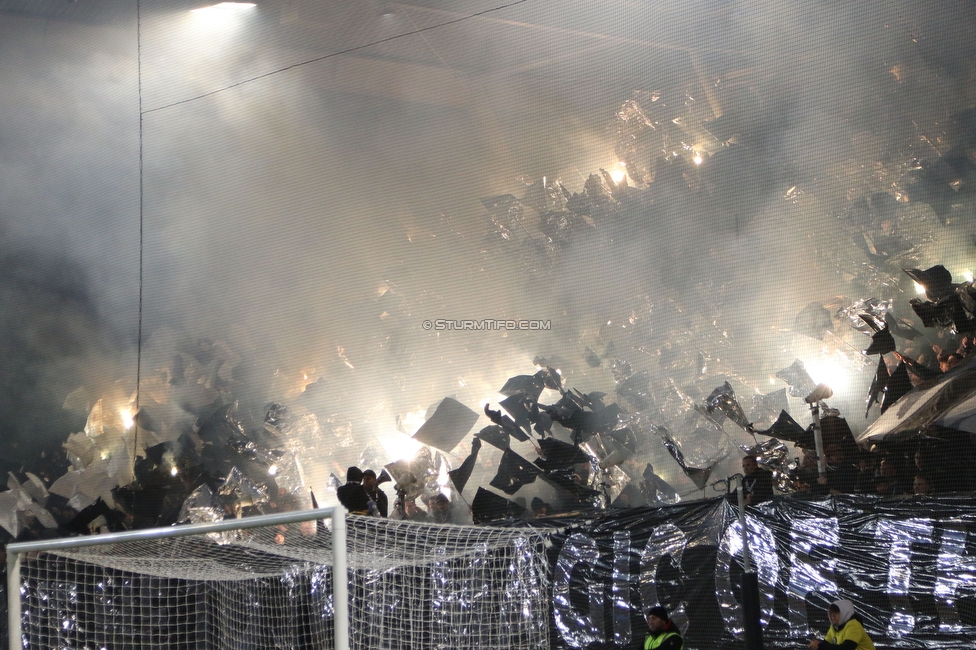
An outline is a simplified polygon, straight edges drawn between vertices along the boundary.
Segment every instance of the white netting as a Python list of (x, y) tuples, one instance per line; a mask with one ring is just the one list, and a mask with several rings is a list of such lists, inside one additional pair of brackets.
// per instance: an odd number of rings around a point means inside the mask
[[(181, 538), (165, 538), (29, 554), (22, 559), (21, 592), (24, 648), (214, 648), (333, 648), (332, 534), (321, 522), (317, 531), (296, 525)], [(549, 648), (549, 637), (545, 535), (537, 530), (422, 524), (349, 516), (347, 530), (351, 649), (460, 649)]]

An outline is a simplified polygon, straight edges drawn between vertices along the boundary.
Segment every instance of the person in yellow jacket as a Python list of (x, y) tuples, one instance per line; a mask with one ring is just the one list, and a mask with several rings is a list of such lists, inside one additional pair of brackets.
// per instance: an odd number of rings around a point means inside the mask
[(828, 615), (831, 625), (823, 640), (814, 639), (810, 641), (809, 646), (810, 650), (875, 650), (874, 644), (865, 631), (859, 619), (855, 614), (853, 602), (847, 600), (837, 600), (828, 607)]
[(676, 626), (670, 619), (667, 609), (659, 605), (650, 609), (647, 615), (647, 620), (649, 632), (644, 644), (644, 650), (683, 650), (683, 640)]

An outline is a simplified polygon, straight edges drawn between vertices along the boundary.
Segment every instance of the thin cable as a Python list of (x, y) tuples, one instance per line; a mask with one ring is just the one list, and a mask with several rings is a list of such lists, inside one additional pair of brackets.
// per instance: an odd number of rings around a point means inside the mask
[[(453, 71), (453, 69), (434, 47), (424, 35), (419, 33), (425, 30), (416, 28), (416, 24), (410, 16), (408, 11), (401, 9), (401, 11), (406, 18), (415, 29), (412, 33), (419, 34), (426, 45), (442, 64), (448, 69)], [(530, 241), (535, 239), (518, 217), (512, 216), (521, 227)], [(497, 121), (497, 117), (494, 113), (494, 110), (490, 106), (488, 109), (491, 113), (493, 118)]]
[[(451, 67), (443, 58), (426, 37), (422, 34), (420, 34), (421, 38), (431, 51), (446, 68), (451, 69)], [(407, 11), (401, 10), (403, 14), (407, 19), (415, 30), (419, 29)]]
[[(136, 390), (135, 405), (135, 415), (138, 415), (140, 409), (141, 363), (143, 318), (144, 255), (144, 160), (143, 153), (144, 131), (143, 124), (144, 120), (141, 67), (141, 0), (137, 0), (136, 4), (137, 14), (137, 77), (139, 116), (138, 149), (139, 157), (139, 271), (138, 294), (137, 362)], [(138, 420), (134, 416), (133, 429), (133, 471), (134, 473), (138, 447), (138, 435), (139, 427)]]
[(249, 78), (209, 92), (161, 106), (143, 111), (140, 103), (140, 115), (144, 115), (201, 99), (271, 76), (296, 68), (371, 47), (380, 44), (450, 25), (455, 24), (493, 12), (508, 8), (530, 1), (531, 0), (516, 0), (512, 2), (441, 23), (375, 41), (297, 63)]

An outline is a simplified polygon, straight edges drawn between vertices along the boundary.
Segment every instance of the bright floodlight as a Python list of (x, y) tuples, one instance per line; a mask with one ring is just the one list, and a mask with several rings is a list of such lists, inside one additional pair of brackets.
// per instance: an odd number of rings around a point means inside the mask
[[(826, 386), (828, 381), (832, 392), (845, 393), (850, 389), (853, 382), (849, 362), (845, 361), (840, 354), (826, 354), (822, 353), (817, 357), (804, 359), (804, 365), (813, 380), (818, 383), (818, 388), (822, 385)], [(824, 396), (818, 399), (826, 399)]]
[(214, 16), (235, 14), (239, 12), (254, 8), (257, 5), (253, 3), (223, 2), (213, 5), (192, 9), (191, 12), (198, 15), (203, 15)]
[(218, 33), (229, 34), (233, 33), (245, 23), (247, 18), (257, 5), (253, 3), (221, 2), (221, 3), (197, 8), (190, 11), (190, 16), (193, 24), (198, 28), (205, 29), (211, 46), (215, 45), (212, 40)]

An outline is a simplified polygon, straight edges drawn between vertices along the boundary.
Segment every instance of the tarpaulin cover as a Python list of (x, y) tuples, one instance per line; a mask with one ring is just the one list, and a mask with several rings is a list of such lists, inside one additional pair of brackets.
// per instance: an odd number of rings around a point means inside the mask
[[(822, 639), (828, 627), (826, 607), (836, 599), (850, 599), (877, 648), (976, 648), (976, 527), (976, 502), (970, 497), (888, 499), (846, 496), (814, 500), (791, 497), (765, 503), (747, 511), (748, 539), (759, 584), (765, 648), (805, 648), (809, 633)], [(641, 648), (647, 633), (644, 611), (663, 603), (685, 635), (687, 649), (742, 648), (744, 644), (740, 586), (742, 574), (740, 529), (735, 509), (723, 499), (655, 509), (629, 509), (570, 526), (552, 538), (553, 647), (560, 648)]]

